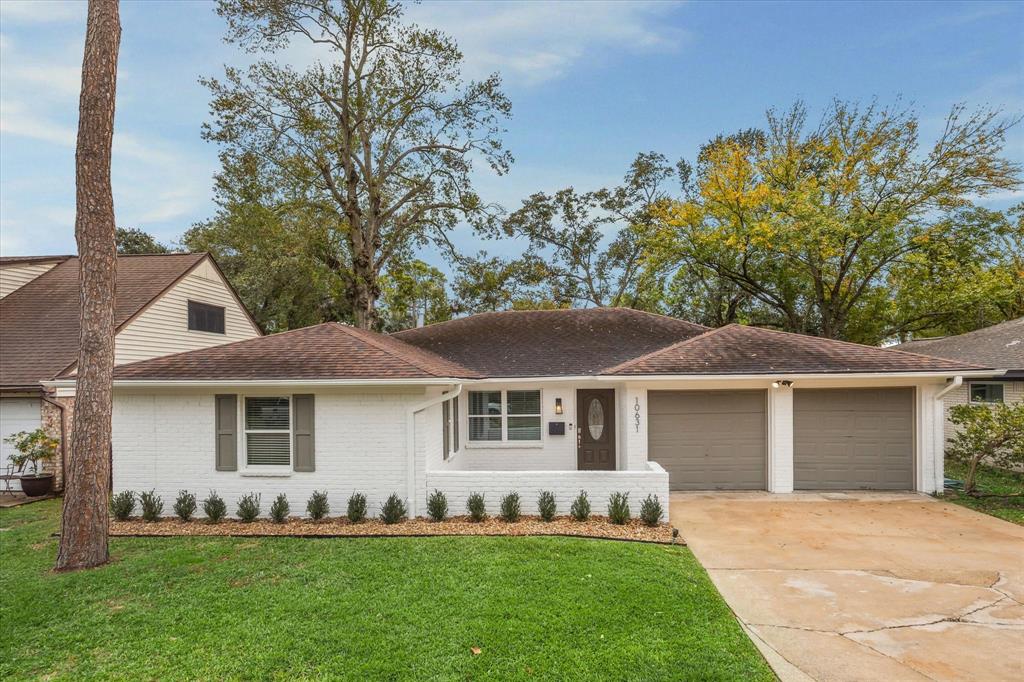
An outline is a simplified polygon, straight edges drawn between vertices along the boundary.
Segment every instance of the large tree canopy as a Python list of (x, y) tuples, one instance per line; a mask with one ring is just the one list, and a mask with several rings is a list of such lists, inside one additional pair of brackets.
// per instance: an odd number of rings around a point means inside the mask
[(1019, 229), (1000, 215), (977, 209), (972, 202), (991, 193), (1020, 187), (1020, 166), (1002, 157), (1006, 131), (1013, 123), (988, 110), (972, 114), (957, 106), (935, 142), (922, 151), (917, 117), (910, 112), (873, 105), (863, 108), (835, 101), (817, 127), (809, 127), (805, 108), (799, 104), (783, 114), (769, 112), (766, 130), (716, 138), (701, 150), (692, 187), (685, 198), (664, 207), (661, 226), (647, 242), (652, 261), (694, 271), (683, 279), (696, 292), (716, 292), (718, 315), (739, 297), (751, 321), (793, 331), (873, 343), (892, 336), (947, 326), (979, 309), (1012, 303), (993, 303), (993, 290), (1009, 275), (998, 245), (1002, 239), (1019, 239)]
[(408, 257), (409, 248), (431, 241), (446, 244), (446, 232), (460, 221), (477, 222), (487, 217), (488, 209), (473, 190), (470, 176), (474, 159), (482, 160), (498, 173), (506, 171), (512, 159), (500, 141), (501, 122), (511, 111), (496, 74), (480, 82), (463, 82), (460, 76), (462, 55), (448, 35), (402, 23), (401, 4), (386, 0), (219, 0), (218, 13), (228, 21), (227, 40), (251, 52), (273, 53), (297, 41), (326, 58), (301, 72), (265, 58), (245, 69), (227, 68), (223, 79), (203, 79), (213, 96), (213, 121), (203, 129), (206, 138), (219, 143), (225, 169), (237, 167), (246, 156), (256, 156), (261, 172), (297, 192), (268, 201), (279, 211), (330, 213), (328, 243), (337, 242), (335, 274), (344, 282), (343, 297), (359, 327), (375, 326), (381, 274)]

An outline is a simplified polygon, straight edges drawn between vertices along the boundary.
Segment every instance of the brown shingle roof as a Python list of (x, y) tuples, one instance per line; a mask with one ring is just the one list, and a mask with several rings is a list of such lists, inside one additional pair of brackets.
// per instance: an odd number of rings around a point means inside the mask
[(489, 377), (513, 377), (595, 375), (607, 368), (706, 331), (706, 327), (678, 319), (626, 308), (582, 309), (496, 312), (480, 314), (396, 333), (394, 337), (447, 358)]
[(984, 365), (990, 367), (1009, 370), (1008, 374), (1019, 376), (1024, 374), (1024, 316), (978, 330), (955, 336), (916, 340), (895, 346), (895, 348), (922, 354)]
[(244, 380), (474, 378), (477, 374), (445, 359), (385, 335), (332, 322), (295, 330), (128, 364), (115, 368), (114, 378), (120, 380)]
[[(0, 300), (0, 387), (35, 387), (39, 381), (54, 378), (77, 360), (79, 339), (79, 308), (78, 257), (71, 257)], [(115, 309), (115, 326), (120, 327), (205, 258), (206, 253), (124, 256), (118, 258)]]
[(611, 375), (708, 375), (785, 373), (834, 374), (886, 372), (967, 371), (983, 368), (968, 363), (941, 359), (899, 351), (804, 335), (731, 324), (624, 363), (607, 371)]

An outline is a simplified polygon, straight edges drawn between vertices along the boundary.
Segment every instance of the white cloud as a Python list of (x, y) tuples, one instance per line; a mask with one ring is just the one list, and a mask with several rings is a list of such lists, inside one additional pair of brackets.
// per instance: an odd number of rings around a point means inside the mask
[(406, 17), (423, 27), (438, 28), (454, 36), (466, 59), (466, 75), (477, 79), (498, 70), (508, 82), (533, 85), (561, 78), (584, 59), (608, 59), (616, 53), (632, 53), (656, 50), (673, 50), (688, 42), (689, 36), (685, 32), (667, 27), (664, 16), (679, 5), (672, 2), (432, 2), (410, 6)]
[(75, 21), (82, 21), (84, 26), (87, 9), (87, 3), (81, 0), (3, 0), (0, 4), (0, 21), (24, 24), (53, 23)]

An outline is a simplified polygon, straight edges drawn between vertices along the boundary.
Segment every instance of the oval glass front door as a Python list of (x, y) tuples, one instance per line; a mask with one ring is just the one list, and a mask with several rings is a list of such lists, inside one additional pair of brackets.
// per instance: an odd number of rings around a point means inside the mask
[(588, 408), (588, 429), (592, 440), (599, 440), (603, 434), (605, 417), (603, 407), (601, 401), (596, 398), (592, 398)]

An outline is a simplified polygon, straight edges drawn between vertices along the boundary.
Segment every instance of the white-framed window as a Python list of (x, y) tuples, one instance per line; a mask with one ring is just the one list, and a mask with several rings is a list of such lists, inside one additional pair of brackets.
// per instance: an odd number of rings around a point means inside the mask
[(291, 396), (246, 396), (243, 402), (243, 444), (246, 466), (250, 468), (290, 467), (292, 462), (292, 435)]
[(542, 440), (541, 390), (513, 390), (473, 391), (469, 392), (468, 418), (469, 424), (469, 440), (478, 442), (523, 441), (534, 442)]
[(971, 402), (1000, 403), (1004, 402), (1004, 385), (1001, 383), (972, 383), (969, 384), (970, 398)]

